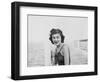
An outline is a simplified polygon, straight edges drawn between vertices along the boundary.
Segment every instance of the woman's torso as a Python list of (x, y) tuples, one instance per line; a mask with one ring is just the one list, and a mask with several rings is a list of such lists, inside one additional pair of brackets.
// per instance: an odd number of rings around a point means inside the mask
[(55, 57), (55, 65), (65, 65), (64, 58), (64, 54), (62, 53), (63, 51), (64, 44), (63, 44), (58, 48), (56, 48), (55, 55), (54, 59)]

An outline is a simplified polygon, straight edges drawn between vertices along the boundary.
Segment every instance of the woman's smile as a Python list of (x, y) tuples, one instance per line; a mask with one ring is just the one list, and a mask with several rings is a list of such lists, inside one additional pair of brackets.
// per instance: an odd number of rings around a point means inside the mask
[(58, 41), (54, 41), (54, 44), (58, 44), (60, 42)]

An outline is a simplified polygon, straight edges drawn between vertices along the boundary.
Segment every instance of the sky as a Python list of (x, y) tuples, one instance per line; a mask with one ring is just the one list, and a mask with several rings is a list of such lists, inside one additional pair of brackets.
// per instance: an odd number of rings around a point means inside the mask
[(86, 17), (75, 17), (75, 16), (73, 17), (69, 16), (71, 17), (67, 16), (55, 16), (39, 15), (28, 15), (28, 41), (31, 42), (41, 42), (48, 41), (49, 39), (50, 30), (53, 28), (58, 28), (62, 30), (64, 35), (65, 35), (65, 40), (71, 41), (75, 40), (88, 39), (88, 18)]

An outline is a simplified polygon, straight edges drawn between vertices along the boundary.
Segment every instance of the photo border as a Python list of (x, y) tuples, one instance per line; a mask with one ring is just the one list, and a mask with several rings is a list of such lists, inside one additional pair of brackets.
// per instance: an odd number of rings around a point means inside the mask
[[(98, 43), (97, 34), (98, 34), (97, 31), (98, 30), (97, 27), (98, 22), (97, 19), (97, 12), (98, 14), (97, 10), (98, 11), (96, 6), (86, 6), (74, 5), (54, 4), (43, 3), (39, 3), (23, 2), (12, 2), (11, 7), (11, 78), (15, 80), (19, 80), (32, 79), (50, 78), (66, 77), (81, 76), (96, 75), (97, 75), (97, 69), (98, 71), (97, 66), (98, 68), (97, 61), (98, 61), (97, 58), (98, 58), (97, 53), (98, 49), (97, 48)], [(94, 20), (94, 72), (84, 72), (80, 73), (82, 72), (76, 73), (70, 73), (54, 74), (38, 75), (21, 76), (20, 75), (20, 8), (21, 6), (32, 7), (36, 7), (51, 8), (66, 9), (72, 9), (87, 10), (93, 10), (94, 12), (95, 17)]]

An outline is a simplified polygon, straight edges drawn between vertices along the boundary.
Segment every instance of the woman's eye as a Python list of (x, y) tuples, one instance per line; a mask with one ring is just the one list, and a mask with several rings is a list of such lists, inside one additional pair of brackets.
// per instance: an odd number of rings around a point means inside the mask
[(57, 39), (59, 38), (58, 36)]
[(55, 37), (52, 38), (55, 39)]

